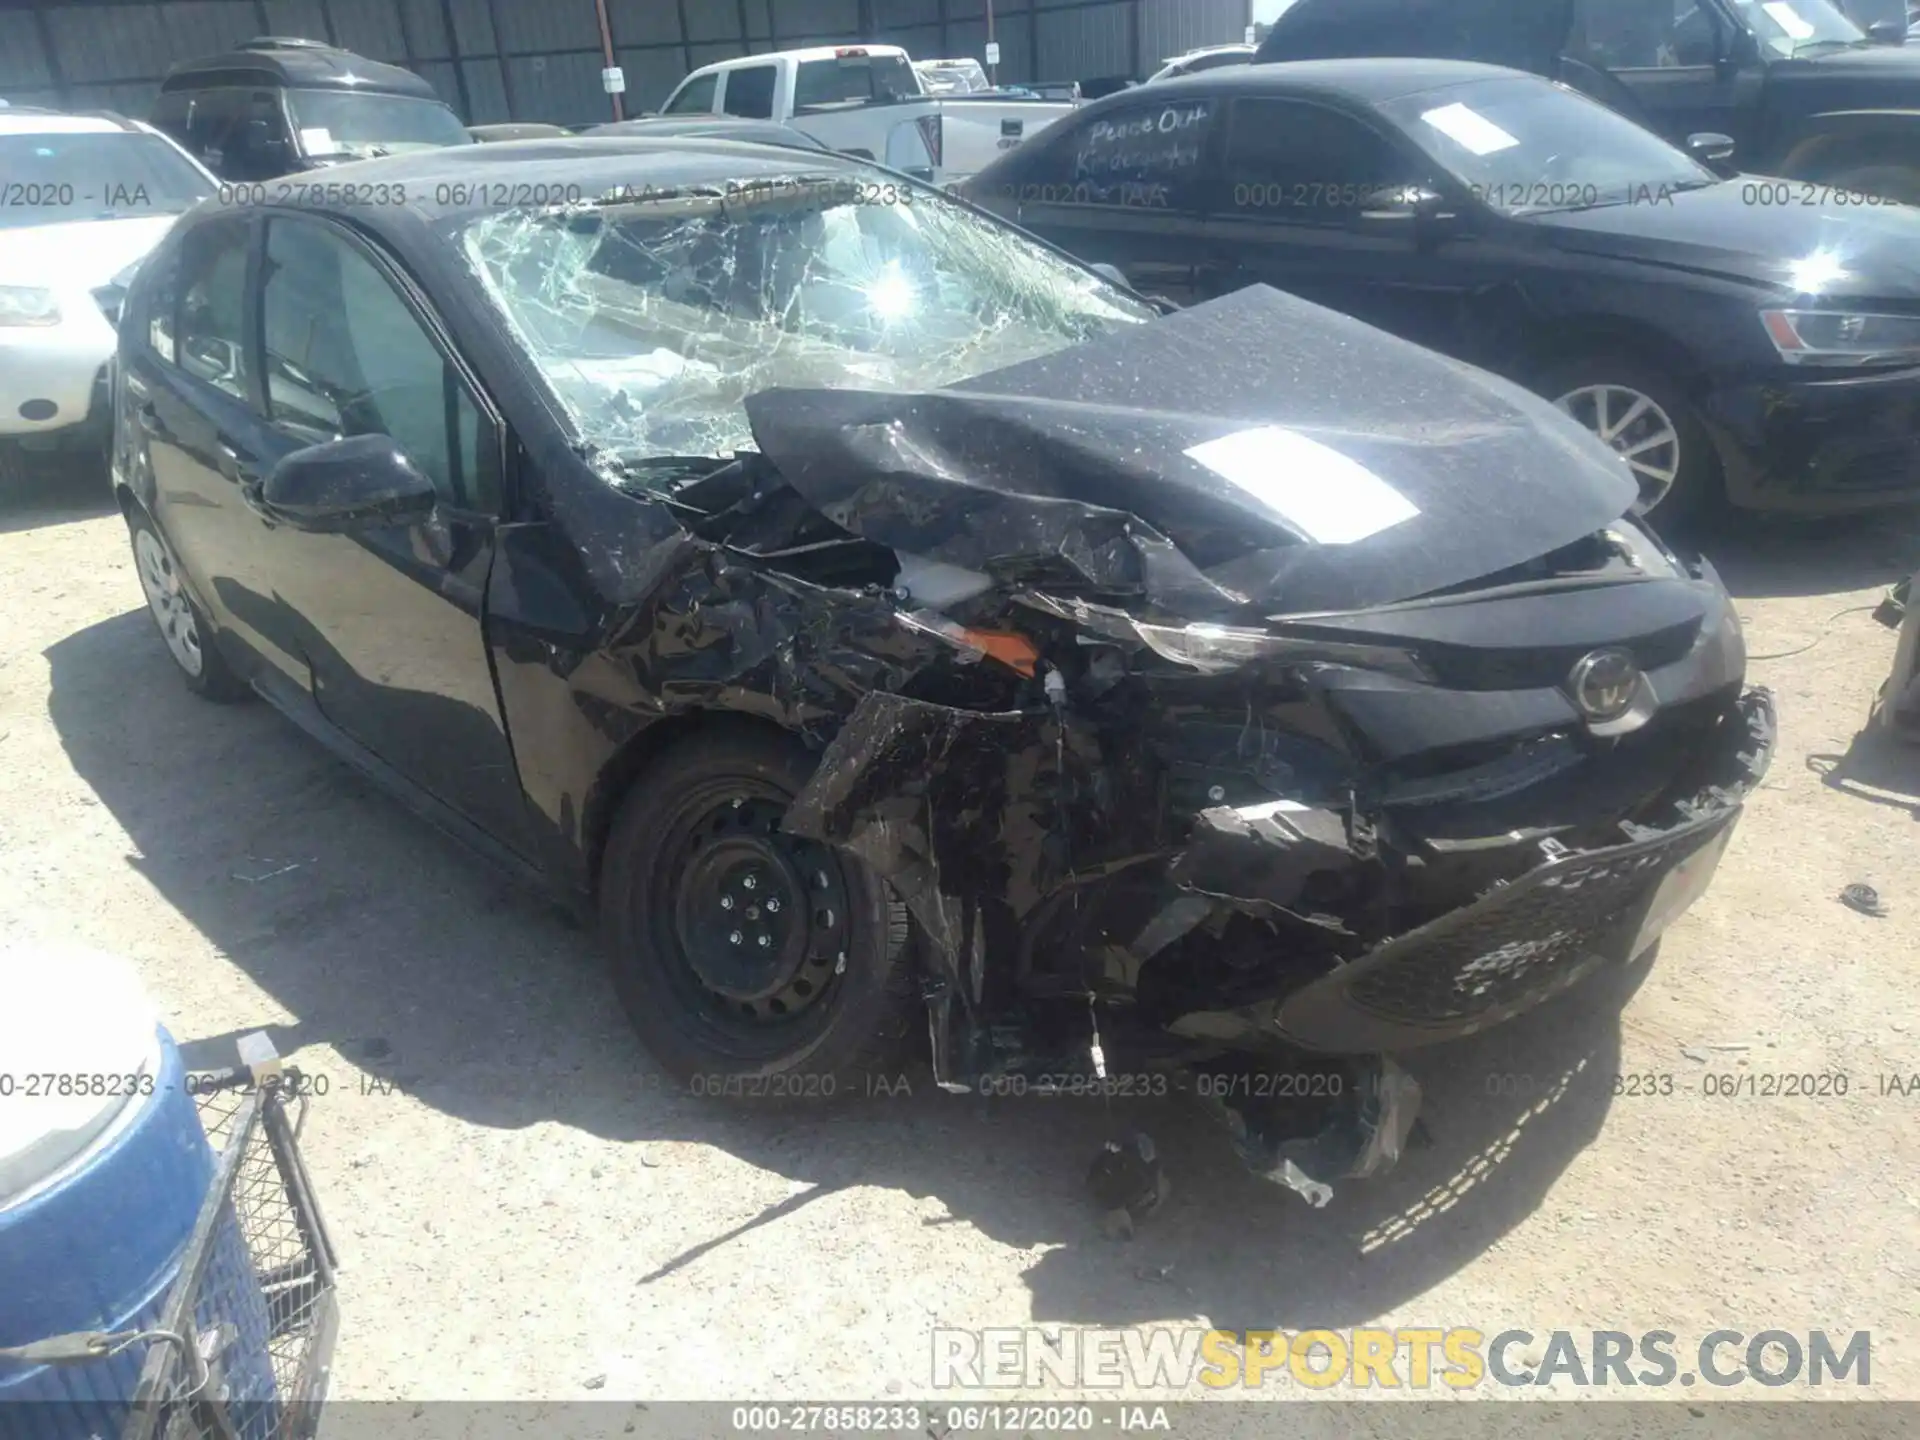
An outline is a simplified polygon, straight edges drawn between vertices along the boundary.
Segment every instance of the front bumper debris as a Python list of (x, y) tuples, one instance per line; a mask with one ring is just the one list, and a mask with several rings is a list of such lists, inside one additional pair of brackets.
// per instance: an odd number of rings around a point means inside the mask
[[(1294, 992), (1222, 1013), (1183, 1018), (1171, 1028), (1249, 1041), (1262, 1032), (1279, 1042), (1335, 1053), (1398, 1051), (1469, 1035), (1530, 1009), (1605, 965), (1641, 955), (1707, 886), (1748, 795), (1766, 775), (1775, 742), (1776, 720), (1770, 692), (1755, 688), (1737, 702), (1745, 733), (1732, 728), (1720, 752), (1704, 757), (1698, 790), (1674, 803), (1669, 823), (1625, 825), (1625, 843), (1576, 851), (1545, 839), (1543, 863), (1461, 907), (1392, 938)], [(1298, 850), (1331, 848), (1310, 838)]]

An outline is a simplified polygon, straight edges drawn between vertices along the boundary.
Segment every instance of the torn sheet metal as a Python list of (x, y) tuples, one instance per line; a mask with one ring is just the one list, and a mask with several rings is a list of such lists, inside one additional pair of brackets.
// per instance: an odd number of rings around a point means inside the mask
[(888, 547), (1048, 590), (1061, 584), (1144, 600), (1163, 610), (1198, 620), (1249, 606), (1294, 613), (1376, 606), (1471, 581), (1569, 544), (1615, 520), (1635, 498), (1627, 473), (1574, 424), (1513, 385), (1276, 290), (1258, 285), (1159, 320), (936, 389), (767, 388), (745, 400), (755, 441), (789, 483), (841, 526)]

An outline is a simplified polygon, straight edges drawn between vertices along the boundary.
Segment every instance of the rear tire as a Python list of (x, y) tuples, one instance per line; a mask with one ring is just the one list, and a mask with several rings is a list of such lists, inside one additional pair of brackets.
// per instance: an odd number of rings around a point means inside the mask
[(227, 664), (206, 620), (179, 577), (172, 550), (142, 509), (131, 505), (126, 516), (136, 569), (153, 619), (169, 655), (188, 689), (215, 703), (234, 703), (251, 697), (252, 691)]
[(675, 745), (656, 758), (636, 780), (616, 816), (601, 865), (601, 917), (613, 983), (636, 1033), (663, 1068), (692, 1092), (730, 1098), (823, 1099), (856, 1092), (863, 1078), (895, 1061), (922, 1006), (912, 975), (906, 912), (882, 880), (845, 852), (781, 832), (779, 820), (812, 771), (813, 758), (793, 737), (742, 727), (719, 729)]
[(1684, 523), (1720, 506), (1724, 496), (1717, 456), (1682, 384), (1663, 368), (1621, 351), (1595, 351), (1549, 360), (1533, 383), (1533, 388), (1583, 424), (1629, 462), (1643, 491), (1639, 511), (1662, 528)]

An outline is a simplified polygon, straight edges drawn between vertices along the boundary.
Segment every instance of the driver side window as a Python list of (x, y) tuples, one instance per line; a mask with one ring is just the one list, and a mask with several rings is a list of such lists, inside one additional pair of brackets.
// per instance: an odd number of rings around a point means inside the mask
[(286, 433), (308, 443), (361, 434), (386, 434), (394, 439), (447, 503), (465, 509), (497, 514), (501, 497), (496, 429), (432, 334), (382, 271), (356, 245), (328, 226), (308, 221), (276, 219), (269, 224), (262, 300), (265, 376), (271, 422)]

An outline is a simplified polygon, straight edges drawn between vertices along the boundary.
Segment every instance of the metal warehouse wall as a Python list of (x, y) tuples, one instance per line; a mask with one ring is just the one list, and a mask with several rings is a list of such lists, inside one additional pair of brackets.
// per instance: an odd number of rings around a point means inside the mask
[[(593, 0), (81, 0), (0, 0), (0, 97), (22, 104), (112, 108), (144, 117), (168, 66), (264, 33), (329, 40), (370, 57), (407, 65), (422, 74), (471, 123), (531, 118), (577, 125), (610, 117), (600, 85), (601, 39)], [(692, 68), (746, 52), (860, 40), (897, 43), (917, 58), (985, 57), (987, 0), (605, 0), (617, 57), (626, 74), (628, 114), (659, 107), (674, 84)], [(1248, 22), (1252, 0), (994, 0), (992, 29), (1001, 49), (1000, 80), (1071, 80), (1151, 73), (1164, 58), (1198, 45), (1238, 40)]]

